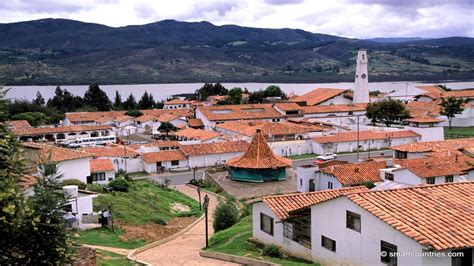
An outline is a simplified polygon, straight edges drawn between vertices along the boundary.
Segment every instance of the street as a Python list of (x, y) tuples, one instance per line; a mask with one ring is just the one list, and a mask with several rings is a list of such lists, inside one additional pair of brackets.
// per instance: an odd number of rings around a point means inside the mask
[[(357, 154), (355, 153), (351, 153), (349, 154), (344, 154), (338, 155), (337, 160), (346, 161), (353, 163), (357, 161)], [(314, 164), (315, 158), (310, 158), (312, 159), (308, 159), (296, 160), (292, 162), (292, 168), (295, 169), (299, 166), (303, 165)], [(378, 151), (370, 151), (370, 157), (383, 156), (381, 155), (388, 156), (393, 156), (393, 151), (391, 150), (380, 150)], [(365, 159), (369, 157), (369, 152), (360, 152), (359, 154), (359, 158), (361, 159)]]

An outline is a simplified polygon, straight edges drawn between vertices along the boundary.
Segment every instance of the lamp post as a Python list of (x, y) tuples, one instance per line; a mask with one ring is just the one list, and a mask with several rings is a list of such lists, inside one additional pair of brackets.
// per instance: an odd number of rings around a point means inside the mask
[(199, 201), (200, 210), (202, 210), (201, 195), (201, 190), (200, 186), (197, 186), (197, 190)]
[(208, 242), (208, 214), (209, 198), (207, 194), (206, 194), (204, 198), (204, 202), (203, 205), (205, 212), (205, 225), (206, 243), (206, 248), (208, 248), (209, 247)]

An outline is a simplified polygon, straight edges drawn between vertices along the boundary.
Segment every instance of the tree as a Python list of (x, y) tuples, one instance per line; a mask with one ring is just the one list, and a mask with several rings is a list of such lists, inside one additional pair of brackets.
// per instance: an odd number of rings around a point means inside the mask
[(116, 90), (115, 95), (113, 106), (115, 110), (121, 110), (122, 106), (122, 101), (121, 96), (118, 91), (119, 90)]
[(166, 138), (168, 139), (169, 132), (174, 131), (178, 130), (177, 129), (172, 123), (168, 122), (162, 122), (159, 127), (158, 130), (158, 131), (162, 132), (166, 132)]
[(70, 92), (65, 89), (63, 90), (58, 86), (57, 86), (55, 91), (55, 95), (50, 99), (48, 100), (47, 105), (48, 108), (64, 113), (64, 112), (68, 112), (75, 111), (80, 108), (84, 106), (82, 97), (72, 95)]
[(271, 85), (267, 87), (264, 92), (265, 97), (280, 97), (281, 99), (285, 99), (287, 98), (285, 93), (283, 92), (279, 86)]
[(191, 97), (190, 99), (196, 99), (201, 101), (205, 101), (209, 96), (220, 95), (227, 95), (228, 91), (222, 84), (218, 83), (215, 84), (211, 83), (205, 83), (202, 87), (195, 92), (195, 97)]
[(45, 105), (45, 100), (39, 91), (37, 91), (36, 96), (37, 97), (33, 100), (33, 104), (38, 105), (36, 106), (41, 106), (41, 107)]
[(138, 109), (138, 105), (135, 99), (135, 98), (132, 93), (128, 97), (124, 103), (123, 101), (123, 108), (126, 110), (134, 110)]
[(243, 90), (237, 86), (229, 91), (228, 96), (226, 99), (218, 101), (217, 104), (220, 105), (237, 104), (241, 104), (243, 99), (242, 94), (243, 96)]
[(94, 83), (89, 86), (89, 89), (85, 92), (84, 99), (84, 103), (87, 105), (97, 108), (98, 111), (107, 111), (111, 110), (111, 103), (107, 95), (104, 91), (100, 89), (97, 83)]
[(240, 213), (234, 202), (230, 200), (220, 200), (214, 212), (213, 217), (214, 218), (213, 225), (215, 232), (226, 229), (237, 223), (239, 219)]
[(32, 126), (38, 126), (44, 123), (47, 119), (46, 115), (40, 112), (24, 112), (26, 113), (22, 113), (14, 115), (10, 118), (13, 120), (26, 120)]
[(401, 120), (409, 117), (409, 113), (405, 106), (401, 101), (392, 99), (387, 99), (377, 102), (369, 103), (366, 109), (367, 111), (366, 116), (374, 122), (382, 122), (388, 127), (396, 121), (401, 121)]
[(126, 115), (134, 117), (138, 117), (144, 114), (139, 110), (129, 110), (124, 114)]
[(257, 90), (259, 91), (252, 92), (249, 96), (249, 103), (262, 103), (264, 98), (265, 98), (265, 94), (263, 90)]
[(151, 109), (155, 106), (155, 102), (153, 98), (153, 94), (152, 96), (150, 92), (150, 95), (146, 90), (143, 95), (138, 104), (140, 109)]
[(456, 116), (454, 115), (459, 114), (463, 111), (464, 107), (461, 105), (465, 104), (463, 99), (457, 99), (457, 98), (453, 96), (449, 96), (448, 98), (441, 98), (441, 104), (440, 102), (441, 109), (440, 113), (441, 115), (445, 115), (448, 119), (449, 127), (450, 131), (452, 128), (452, 119)]

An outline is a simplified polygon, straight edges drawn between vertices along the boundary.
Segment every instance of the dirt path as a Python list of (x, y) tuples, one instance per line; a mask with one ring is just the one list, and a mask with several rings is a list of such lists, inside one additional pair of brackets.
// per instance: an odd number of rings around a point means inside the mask
[(132, 250), (120, 248), (110, 247), (102, 246), (90, 245), (84, 244), (84, 246), (92, 247), (93, 248), (107, 251), (123, 255), (128, 255)]
[[(204, 219), (187, 232), (175, 239), (162, 245), (156, 247), (138, 254), (134, 258), (147, 262), (153, 265), (239, 265), (233, 263), (201, 257), (198, 252), (205, 246), (205, 222)], [(213, 232), (212, 223), (212, 214), (217, 204), (217, 197), (211, 194), (207, 194), (210, 200), (209, 209), (209, 233), (211, 236)], [(186, 185), (176, 185), (177, 190), (199, 201), (196, 190)], [(206, 193), (202, 192), (201, 196), (203, 199)]]

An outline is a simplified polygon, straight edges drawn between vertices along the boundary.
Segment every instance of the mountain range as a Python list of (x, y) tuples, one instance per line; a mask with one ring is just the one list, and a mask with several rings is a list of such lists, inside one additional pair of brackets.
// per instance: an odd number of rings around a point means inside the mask
[(92, 82), (104, 84), (158, 83), (211, 82), (332, 82), (353, 80), (356, 54), (359, 49), (367, 49), (369, 58), (369, 79), (373, 81), (418, 80), (423, 81), (446, 80), (469, 80), (474, 78), (474, 38), (456, 37), (434, 39), (412, 38), (379, 38), (364, 40), (314, 33), (297, 29), (268, 29), (244, 27), (233, 25), (216, 26), (208, 22), (183, 22), (168, 20), (142, 25), (115, 27), (64, 19), (42, 19), (33, 21), (0, 24), (0, 83), (10, 85), (61, 84), (88, 84)]

